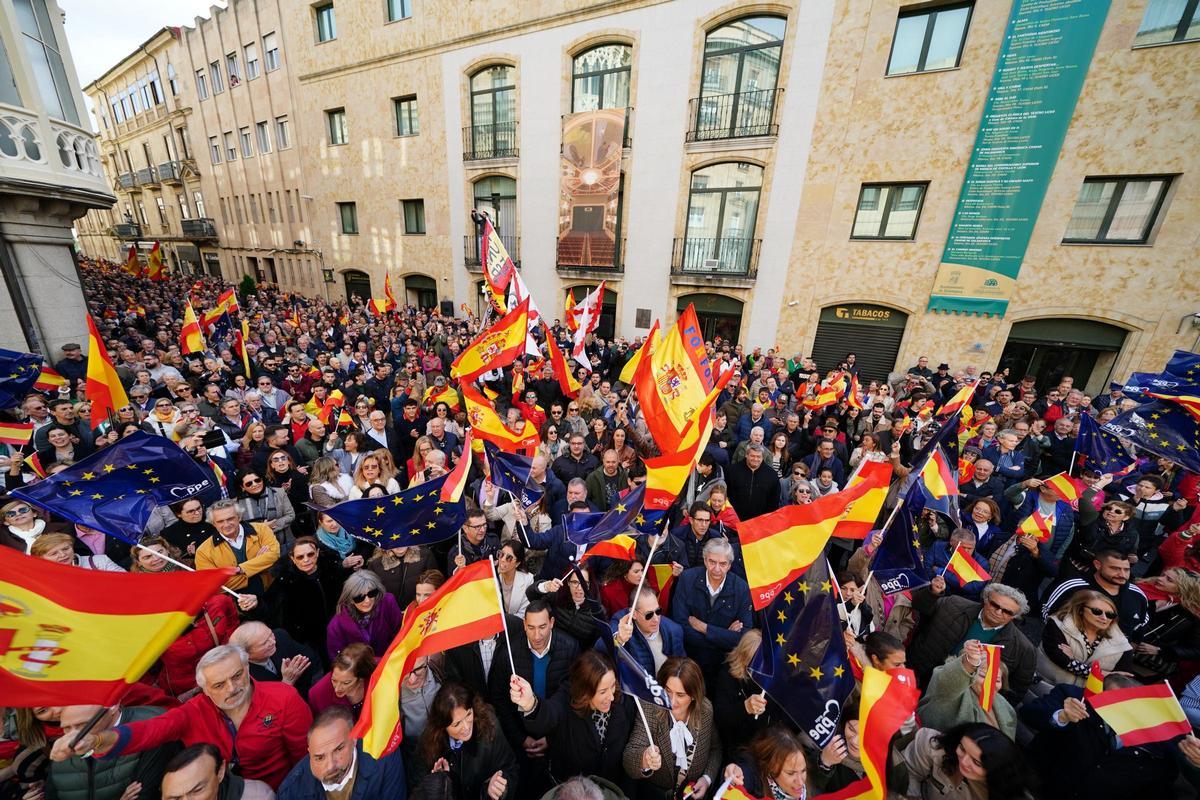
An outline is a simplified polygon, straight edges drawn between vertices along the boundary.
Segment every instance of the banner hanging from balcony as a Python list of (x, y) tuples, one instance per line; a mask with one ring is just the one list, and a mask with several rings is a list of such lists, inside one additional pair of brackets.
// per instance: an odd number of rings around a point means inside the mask
[(617, 264), (617, 232), (621, 163), (626, 121), (626, 109), (621, 108), (581, 112), (564, 117), (561, 159), (561, 179), (557, 252), (557, 265), (611, 269)]
[(959, 199), (927, 310), (1003, 316), (1013, 292), (1022, 262), (1108, 10), (1111, 0), (1014, 0)]

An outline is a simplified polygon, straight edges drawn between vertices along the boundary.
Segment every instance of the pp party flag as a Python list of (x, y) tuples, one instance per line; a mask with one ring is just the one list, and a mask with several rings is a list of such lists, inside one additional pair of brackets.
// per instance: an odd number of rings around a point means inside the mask
[(87, 570), (27, 556), (12, 548), (0, 548), (0, 617), (5, 621), (0, 652), (0, 693), (8, 706), (27, 707), (84, 704), (109, 705), (115, 703), (192, 623), (202, 606), (234, 571), (221, 569), (155, 574), (133, 574)]
[(571, 366), (566, 360), (550, 329), (547, 325), (544, 329), (546, 334), (546, 341), (549, 354), (549, 358), (554, 374), (562, 392), (568, 398), (576, 398), (581, 390), (581, 385), (574, 375)]
[(91, 405), (90, 425), (95, 429), (119, 409), (129, 405), (128, 397), (93, 319), (89, 314), (87, 318), (88, 332), (88, 360), (86, 374), (86, 393)]
[(527, 451), (536, 448), (540, 441), (535, 427), (527, 420), (523, 420), (522, 429), (518, 432), (511, 431), (498, 414), (493, 404), (479, 393), (471, 383), (462, 382), (460, 388), (466, 405), (468, 422), (480, 439), (492, 442), (506, 452)]
[(975, 382), (964, 386), (955, 393), (942, 407), (938, 409), (936, 416), (941, 417), (946, 417), (968, 408), (978, 385)]
[(364, 498), (344, 501), (322, 511), (334, 519), (351, 535), (373, 543), (384, 549), (405, 546), (433, 544), (454, 537), (467, 517), (463, 501), (449, 502), (442, 500), (442, 491), (449, 478), (448, 474), (397, 493), (377, 498)]
[(871, 487), (864, 482), (853, 487), (821, 498), (809, 504), (788, 506), (743, 522), (739, 528), (744, 566), (755, 611), (765, 608), (786, 585), (796, 580), (823, 552), (837, 524), (850, 509), (851, 504), (862, 498)]
[(396, 750), (402, 739), (402, 717), (400, 711), (401, 681), (411, 670), (415, 659), (481, 640), (504, 631), (504, 622), (493, 561), (477, 561), (460, 569), (426, 600), (406, 613), (401, 629), (379, 661), (368, 685), (361, 714), (352, 731), (353, 736), (363, 739), (363, 749), (377, 759)]
[(523, 508), (529, 508), (540, 501), (545, 493), (531, 479), (532, 457), (501, 451), (493, 442), (483, 442), (482, 448), (484, 469), (492, 483), (520, 502)]
[(866, 538), (874, 527), (887, 496), (893, 471), (890, 462), (863, 461), (860, 468), (848, 483), (848, 489), (865, 482), (869, 487), (862, 498), (853, 504), (849, 511), (836, 525), (832, 535), (839, 538), (861, 540)]
[(187, 355), (192, 353), (203, 352), (205, 345), (200, 326), (191, 302), (187, 301), (185, 305), (183, 323), (180, 335), (181, 354)]
[(860, 758), (865, 776), (834, 793), (818, 795), (814, 800), (882, 800), (889, 795), (889, 791), (905, 791), (897, 787), (889, 787), (887, 783), (887, 764), (892, 740), (901, 727), (914, 713), (920, 696), (914, 673), (907, 669), (878, 670), (868, 666), (864, 671), (860, 701), (859, 724)]
[(955, 499), (958, 495), (958, 482), (956, 472), (941, 447), (935, 447), (926, 461), (919, 475), (919, 482), (925, 493), (927, 506), (949, 516), (958, 522), (958, 511)]
[(580, 563), (594, 556), (630, 561), (636, 560), (636, 539), (626, 534), (621, 534), (612, 538), (600, 541), (589, 547), (580, 559)]
[(1064, 471), (1043, 480), (1043, 484), (1047, 485), (1065, 502), (1072, 503), (1079, 500), (1083, 490), (1082, 483), (1071, 477)]
[(75, 523), (91, 527), (127, 542), (136, 542), (144, 532), (151, 514), (157, 506), (173, 504), (215, 489), (213, 480), (199, 464), (180, 447), (166, 438), (138, 431), (107, 446), (45, 480), (13, 490), (13, 495)]
[(1097, 713), (1119, 737), (1123, 746), (1130, 747), (1171, 740), (1177, 736), (1192, 734), (1192, 727), (1168, 683), (1162, 683), (1121, 689), (1108, 689), (1092, 697), (1088, 701)]
[(624, 496), (615, 499), (611, 508), (605, 512), (570, 512), (564, 520), (567, 538), (575, 545), (582, 546), (610, 539), (624, 533), (633, 527), (635, 519), (642, 510), (645, 491), (645, 486), (638, 486)]
[(529, 324), (529, 302), (527, 298), (484, 331), (460, 353), (451, 366), (450, 377), (462, 381), (471, 381), (486, 372), (504, 367), (510, 364), (524, 353)]
[(983, 666), (984, 675), (979, 698), (981, 708), (986, 712), (990, 712), (993, 706), (999, 682), (1002, 645), (985, 644), (981, 645), (985, 650), (985, 660)]
[(167, 280), (167, 270), (163, 259), (161, 243), (156, 240), (147, 257), (147, 271), (146, 276), (150, 281), (161, 282)]
[(610, 655), (615, 663), (619, 682), (622, 690), (650, 704), (669, 710), (672, 704), (666, 692), (662, 687), (623, 646), (618, 646), (608, 637), (601, 637), (596, 648)]
[(43, 365), (33, 385), (34, 389), (44, 392), (52, 392), (56, 391), (67, 384), (67, 380), (51, 367)]
[(24, 353), (0, 348), (0, 408), (7, 408), (19, 406), (24, 397), (34, 386), (43, 367), (43, 357), (36, 354)]
[(33, 430), (33, 423), (25, 422), (14, 422), (0, 421), (0, 443), (15, 445), (19, 447), (27, 444), (32, 436)]
[(502, 312), (506, 311), (505, 296), (509, 283), (516, 272), (516, 267), (492, 222), (486, 215), (479, 215), (482, 221), (480, 233), (483, 271), (485, 279), (491, 293), (493, 302)]
[(969, 583), (980, 581), (988, 581), (991, 577), (987, 571), (961, 550), (960, 544), (956, 543), (955, 547), (942, 573), (943, 576), (948, 572), (952, 574), (958, 579), (961, 587)]
[(1052, 536), (1055, 523), (1055, 514), (1044, 515), (1036, 509), (1017, 526), (1017, 534), (1032, 536), (1040, 542), (1048, 541)]
[(1083, 466), (1096, 470), (1104, 474), (1125, 475), (1136, 466), (1136, 458), (1129, 453), (1117, 434), (1103, 429), (1091, 415), (1084, 413), (1079, 416), (1079, 430), (1075, 442), (1074, 449), (1083, 459)]
[(901, 504), (892, 514), (883, 531), (882, 540), (870, 563), (870, 567), (884, 594), (891, 595), (922, 586), (929, 582), (926, 572), (917, 534), (918, 530), (917, 521), (924, 507), (924, 495), (916, 484), (910, 487)]
[(443, 502), (451, 503), (458, 502), (461, 498), (469, 477), (472, 461), (472, 432), (468, 428), (462, 447), (462, 453), (454, 467), (446, 477), (439, 494), (439, 499)]
[(1106, 423), (1102, 429), (1130, 442), (1138, 448), (1168, 459), (1193, 472), (1200, 472), (1200, 420), (1183, 407), (1173, 402), (1157, 400), (1133, 408)]
[(1104, 676), (1099, 662), (1092, 662), (1084, 688), (1084, 700), (1089, 699), (1099, 694), (1104, 691)]
[(136, 278), (141, 278), (144, 269), (139, 259), (136, 245), (131, 244), (125, 261), (122, 267), (123, 271)]
[(856, 686), (849, 662), (827, 560), (820, 557), (804, 575), (788, 583), (762, 614), (762, 641), (747, 667), (751, 677), (820, 748), (834, 736), (846, 701)]
[(440, 402), (445, 402), (453, 412), (461, 409), (458, 392), (454, 386), (447, 385), (440, 388), (436, 386), (431, 386), (427, 388), (422, 398), (422, 406), (431, 407)]

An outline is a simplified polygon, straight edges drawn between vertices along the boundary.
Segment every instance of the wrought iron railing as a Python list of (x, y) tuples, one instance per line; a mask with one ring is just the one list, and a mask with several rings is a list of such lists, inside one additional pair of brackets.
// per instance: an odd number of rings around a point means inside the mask
[(512, 121), (467, 126), (463, 128), (463, 140), (464, 160), (468, 161), (517, 157), (519, 153), (518, 142), (518, 122)]
[(783, 89), (771, 89), (704, 96), (690, 100), (690, 128), (686, 136), (688, 142), (774, 135), (778, 135), (777, 108)]
[(756, 276), (761, 239), (738, 237), (704, 238), (686, 237), (674, 239), (671, 267), (671, 275), (683, 275), (745, 277)]

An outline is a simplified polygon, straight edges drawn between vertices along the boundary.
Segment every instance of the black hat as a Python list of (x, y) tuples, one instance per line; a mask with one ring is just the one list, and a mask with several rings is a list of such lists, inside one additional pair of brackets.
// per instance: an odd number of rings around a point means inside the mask
[(942, 370), (949, 370), (950, 366), (946, 363), (940, 363), (937, 368), (937, 370), (941, 371)]

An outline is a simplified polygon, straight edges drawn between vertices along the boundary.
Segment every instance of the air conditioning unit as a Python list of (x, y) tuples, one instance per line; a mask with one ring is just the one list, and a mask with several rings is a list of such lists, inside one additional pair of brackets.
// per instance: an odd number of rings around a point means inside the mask
[(715, 270), (720, 267), (720, 263), (718, 259), (705, 259), (703, 262), (703, 268), (707, 270)]

